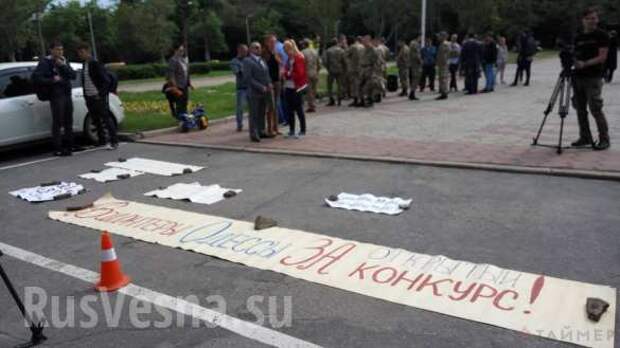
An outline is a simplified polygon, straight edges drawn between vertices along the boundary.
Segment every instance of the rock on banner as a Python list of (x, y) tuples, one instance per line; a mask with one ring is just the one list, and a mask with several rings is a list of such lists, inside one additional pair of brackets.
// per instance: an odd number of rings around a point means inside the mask
[[(426, 255), (401, 249), (341, 239), (319, 234), (277, 227), (255, 232), (252, 223), (115, 199), (109, 195), (96, 201), (93, 207), (73, 212), (49, 212), (51, 219), (172, 247), (185, 249), (254, 267), (405, 305), (557, 340), (589, 347), (613, 348), (616, 311), (616, 292), (614, 288), (500, 268), (492, 265), (453, 260), (443, 256)], [(610, 308), (597, 324), (588, 320), (585, 309), (587, 297), (596, 297), (610, 303)]]

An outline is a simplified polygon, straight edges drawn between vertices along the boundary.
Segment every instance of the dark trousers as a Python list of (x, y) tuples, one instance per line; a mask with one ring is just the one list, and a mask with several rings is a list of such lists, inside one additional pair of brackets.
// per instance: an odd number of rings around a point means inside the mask
[(603, 82), (601, 78), (576, 77), (573, 82), (573, 91), (574, 89), (573, 103), (576, 110), (579, 124), (580, 136), (581, 139), (592, 140), (588, 116), (588, 108), (596, 122), (600, 140), (609, 140), (608, 126), (606, 118), (603, 112), (603, 103), (602, 94)]
[(107, 143), (106, 134), (107, 133), (110, 144), (118, 144), (116, 125), (112, 118), (113, 116), (108, 108), (108, 101), (106, 97), (85, 97), (87, 107), (90, 116), (97, 130), (99, 146)]
[[(59, 95), (52, 95), (50, 99), (50, 103), (52, 115), (52, 127), (53, 145), (55, 151), (70, 150), (73, 148), (73, 104), (71, 95), (65, 95), (61, 94)], [(64, 129), (64, 133), (61, 135), (61, 129)]]
[(458, 91), (457, 80), (457, 76), (459, 68), (459, 64), (451, 64), (449, 65), (450, 77), (450, 87), (449, 85), (450, 90)]
[(251, 139), (257, 139), (265, 133), (265, 125), (266, 103), (266, 95), (253, 95), (248, 98), (250, 111), (249, 124), (249, 134)]
[(480, 72), (477, 67), (473, 66), (465, 66), (464, 70), (465, 72), (465, 88), (468, 94), (476, 94), (478, 91), (478, 81)]
[(613, 81), (614, 73), (616, 69), (614, 68), (607, 68), (606, 72), (605, 73), (605, 80), (607, 83), (611, 83)]
[(186, 86), (186, 88), (182, 89), (183, 95), (179, 97), (174, 96), (166, 93), (166, 96), (168, 101), (172, 116), (177, 119), (180, 119), (180, 114), (188, 112), (189, 90)]
[(289, 125), (289, 134), (294, 136), (295, 132), (295, 113), (298, 116), (300, 124), (300, 132), (305, 134), (306, 130), (306, 123), (304, 111), (303, 106), (303, 99), (302, 94), (291, 88), (285, 88), (285, 96), (287, 108), (288, 121)]
[(525, 73), (526, 77), (526, 81), (525, 84), (529, 86), (531, 75), (531, 68), (532, 60), (527, 58), (519, 57), (517, 61), (517, 70), (513, 84), (515, 85), (517, 84), (523, 80), (523, 74)]
[(425, 89), (426, 85), (426, 81), (428, 78), (429, 82), (429, 87), (433, 92), (435, 89), (435, 82), (436, 70), (435, 65), (424, 65), (422, 71), (422, 75), (420, 85), (420, 90), (422, 91)]

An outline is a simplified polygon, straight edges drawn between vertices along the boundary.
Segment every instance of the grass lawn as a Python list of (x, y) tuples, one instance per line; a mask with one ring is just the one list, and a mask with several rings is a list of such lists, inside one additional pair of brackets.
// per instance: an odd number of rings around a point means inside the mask
[[(135, 132), (144, 131), (176, 126), (179, 122), (172, 117), (166, 98), (160, 91), (151, 91), (147, 92), (121, 92), (120, 97), (125, 108), (125, 118), (120, 128), (124, 132)], [(190, 109), (197, 104), (203, 104), (206, 108), (207, 114), (210, 120), (221, 118), (234, 114), (235, 106), (235, 87), (234, 83), (228, 83), (214, 87), (198, 88), (190, 93)]]

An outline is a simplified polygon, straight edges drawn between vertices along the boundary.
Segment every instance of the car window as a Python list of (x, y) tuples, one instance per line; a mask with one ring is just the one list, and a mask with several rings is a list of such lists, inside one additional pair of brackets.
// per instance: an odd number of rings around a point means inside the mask
[(30, 77), (31, 73), (28, 69), (14, 69), (0, 74), (0, 98), (9, 98), (33, 94), (34, 92), (33, 85)]
[(75, 79), (71, 81), (72, 85), (72, 88), (81, 88), (82, 86), (82, 69), (78, 69), (80, 70), (75, 70), (76, 74), (76, 79)]

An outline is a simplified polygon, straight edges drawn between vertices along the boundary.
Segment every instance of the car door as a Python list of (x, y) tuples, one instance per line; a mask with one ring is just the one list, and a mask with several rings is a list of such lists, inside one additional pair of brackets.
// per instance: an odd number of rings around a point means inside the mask
[(30, 78), (30, 74), (27, 68), (13, 68), (0, 72), (0, 145), (9, 145), (37, 139), (38, 127), (33, 108), (37, 99), (33, 92), (32, 84)]
[(72, 64), (73, 69), (76, 71), (76, 79), (72, 81), (72, 93), (74, 109), (74, 123), (74, 130), (77, 132), (82, 132), (84, 129), (84, 120), (88, 112), (86, 104), (84, 97), (82, 85), (82, 70), (81, 66), (76, 64)]
[[(43, 139), (51, 137), (51, 129), (53, 120), (49, 101), (40, 101), (36, 96), (33, 90), (28, 101), (32, 115), (32, 123), (30, 127), (33, 139)], [(29, 79), (34, 71), (35, 67), (30, 67), (26, 74)]]

